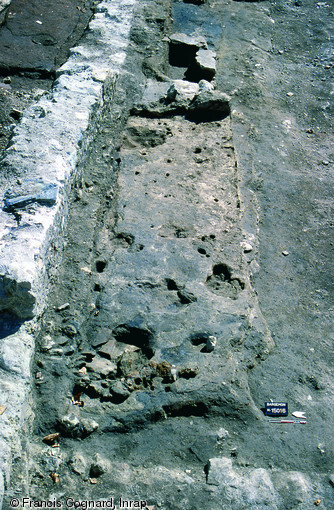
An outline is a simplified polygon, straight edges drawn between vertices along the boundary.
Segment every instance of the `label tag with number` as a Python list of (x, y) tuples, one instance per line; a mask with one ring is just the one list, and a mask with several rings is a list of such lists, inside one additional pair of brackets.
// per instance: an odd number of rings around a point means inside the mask
[(288, 414), (288, 404), (284, 402), (265, 402), (265, 410), (264, 414), (268, 416), (287, 416)]

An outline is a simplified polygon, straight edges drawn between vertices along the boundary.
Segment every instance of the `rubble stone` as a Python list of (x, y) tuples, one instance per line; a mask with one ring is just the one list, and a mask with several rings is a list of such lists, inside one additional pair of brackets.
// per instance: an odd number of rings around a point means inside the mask
[(88, 468), (87, 467), (87, 463), (85, 459), (82, 454), (78, 453), (74, 453), (68, 462), (68, 463), (71, 468), (73, 472), (79, 475), (83, 475), (87, 473)]
[(93, 373), (93, 374), (104, 378), (113, 377), (116, 375), (117, 371), (117, 367), (115, 364), (108, 360), (103, 358), (98, 358), (97, 356), (92, 362), (87, 364), (86, 366), (88, 374), (89, 372)]
[(98, 453), (96, 453), (93, 458), (93, 461), (90, 468), (90, 476), (94, 477), (98, 477), (102, 475), (110, 470), (110, 462), (106, 459), (102, 458), (102, 456)]
[(199, 68), (202, 73), (203, 79), (210, 81), (213, 79), (216, 73), (216, 54), (214, 51), (206, 49), (199, 49), (196, 54), (195, 60), (196, 64)]
[(207, 48), (207, 43), (204, 37), (202, 36), (194, 36), (196, 35), (190, 36), (189, 35), (182, 33), (175, 33), (171, 35), (170, 34), (169, 40), (174, 44), (182, 46), (188, 46), (200, 49), (201, 48)]

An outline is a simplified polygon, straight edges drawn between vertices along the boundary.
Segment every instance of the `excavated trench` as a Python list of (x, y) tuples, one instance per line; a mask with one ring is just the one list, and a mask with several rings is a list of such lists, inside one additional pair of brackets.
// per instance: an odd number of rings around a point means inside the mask
[[(263, 414), (251, 373), (261, 368), (274, 346), (253, 285), (258, 262), (259, 203), (244, 183), (251, 179), (240, 151), (244, 149), (243, 114), (233, 111), (233, 101), (221, 84), (216, 52), (222, 60), (221, 21), (225, 17), (214, 2), (157, 0), (128, 6), (130, 22), (125, 61), (104, 81), (100, 99), (95, 105), (88, 130), (78, 144), (75, 167), (65, 185), (64, 202), (56, 220), (61, 226), (49, 237), (43, 282), (48, 288), (36, 297), (38, 314), (33, 320), (33, 354), (30, 367), (29, 412), (24, 413), (24, 437), (19, 433), (20, 447), (12, 450), (11, 478), (6, 487), (5, 510), (11, 508), (10, 499), (28, 497), (33, 501), (48, 501), (85, 509), (84, 501), (112, 500), (116, 507), (138, 508), (191, 509), (309, 508), (320, 492), (329, 510), (332, 490), (324, 472), (312, 482), (304, 472), (299, 458), (291, 456), (294, 447), (280, 434), (269, 447), (273, 432)], [(31, 311), (8, 324), (7, 315), (2, 315), (2, 336), (6, 338), (25, 324), (34, 305), (29, 287), (25, 309)], [(45, 206), (43, 191), (31, 201), (14, 206), (21, 228), (29, 215)], [(101, 29), (95, 40), (87, 33), (78, 47), (88, 60), (84, 42), (100, 44)], [(107, 1), (98, 10), (99, 20), (112, 19)], [(65, 64), (65, 78), (80, 71)], [(126, 2), (121, 2), (114, 18), (123, 16)], [(266, 453), (256, 447), (262, 434)]]

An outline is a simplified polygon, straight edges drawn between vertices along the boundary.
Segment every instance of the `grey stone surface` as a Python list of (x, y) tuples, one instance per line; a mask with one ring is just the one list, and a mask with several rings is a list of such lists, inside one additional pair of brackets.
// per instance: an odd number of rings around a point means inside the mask
[(39, 186), (38, 183), (30, 183), (30, 185), (14, 189), (8, 190), (5, 192), (3, 209), (7, 212), (12, 212), (18, 209), (26, 208), (30, 204), (36, 203), (40, 205), (44, 205), (50, 207), (56, 205), (58, 187), (54, 184), (43, 184)]
[(217, 91), (210, 91), (202, 90), (196, 95), (192, 101), (189, 106), (189, 112), (197, 119), (201, 119), (209, 121), (215, 119), (219, 120), (220, 118), (228, 115), (230, 111), (230, 107), (229, 103), (230, 99), (228, 95), (224, 93)]
[(11, 1), (12, 0), (0, 0), (0, 12), (10, 5)]
[(170, 101), (176, 101), (180, 103), (184, 102), (186, 104), (195, 97), (199, 90), (199, 85), (196, 83), (190, 82), (183, 80), (175, 80), (173, 84), (170, 87), (167, 92), (167, 99)]
[(96, 453), (93, 458), (93, 460), (90, 467), (90, 475), (94, 477), (97, 477), (102, 475), (108, 471), (110, 470), (110, 463), (108, 460), (103, 458), (99, 453)]
[(308, 477), (300, 472), (271, 471), (260, 468), (241, 467), (235, 466), (231, 458), (223, 457), (218, 458), (213, 458), (209, 460), (207, 471), (207, 483), (218, 487), (222, 494), (229, 500), (232, 509), (243, 508), (271, 508), (275, 509), (286, 508), (305, 508), (313, 506), (316, 499), (314, 495), (312, 485)]
[(81, 475), (88, 474), (88, 468), (87, 463), (85, 459), (81, 453), (75, 452), (71, 457), (68, 462), (70, 466), (74, 473)]
[(195, 60), (196, 64), (202, 72), (207, 78), (210, 82), (214, 77), (216, 73), (216, 54), (214, 51), (206, 49), (199, 49), (196, 54)]
[(87, 369), (88, 372), (92, 372), (93, 374), (102, 376), (103, 377), (107, 377), (113, 375), (115, 375), (117, 371), (117, 366), (109, 360), (101, 358), (96, 358), (91, 362), (86, 365)]
[(203, 36), (189, 35), (182, 33), (174, 33), (169, 36), (170, 41), (175, 45), (198, 48), (207, 48), (207, 43), (204, 37)]
[[(156, 0), (141, 3), (132, 21), (131, 44), (126, 50), (126, 74), (122, 73), (113, 90), (104, 87), (105, 108), (93, 143), (82, 142), (85, 156), (78, 167), (61, 265), (48, 267), (52, 283), (48, 306), (40, 320), (41, 333), (28, 332), (38, 340), (33, 368), (40, 374), (34, 389), (35, 424), (29, 435), (30, 492), (40, 498), (69, 494), (94, 499), (111, 490), (126, 497), (148, 498), (148, 507), (189, 510), (200, 508), (242, 510), (271, 508), (307, 510), (318, 500), (325, 510), (333, 508), (333, 489), (329, 482), (332, 435), (329, 430), (332, 391), (328, 358), (331, 350), (326, 331), (329, 321), (327, 285), (327, 207), (330, 203), (326, 185), (320, 194), (322, 207), (312, 205), (322, 182), (327, 182), (330, 158), (326, 151), (326, 83), (327, 59), (318, 62), (308, 43), (297, 49), (300, 41), (308, 36), (304, 13), (311, 24), (327, 6), (305, 7), (300, 17), (300, 6), (268, 4), (172, 2)], [(189, 72), (190, 62), (168, 60), (169, 45), (164, 35), (173, 32), (204, 34), (217, 53), (217, 93), (206, 84), (193, 100), (197, 117), (189, 116), (190, 103), (181, 106), (164, 103), (169, 85)], [(263, 401), (271, 397), (289, 400), (289, 409), (305, 409), (309, 418), (306, 426), (268, 423), (262, 412)], [(93, 485), (83, 474), (80, 483), (67, 462), (76, 447), (88, 467), (97, 451), (112, 462), (109, 470)], [(64, 432), (59, 453), (40, 447), (40, 434), (60, 429), (63, 416), (69, 416), (74, 428)], [(25, 449), (15, 442), (15, 485), (22, 488), (28, 479), (24, 473)], [(13, 431), (22, 420), (16, 416), (22, 388), (18, 383), (19, 399), (11, 406), (11, 395), (6, 393), (4, 420), (10, 419)], [(10, 383), (18, 382), (20, 369), (8, 350), (0, 355)], [(61, 358), (58, 339), (69, 323), (74, 325), (69, 354)], [(88, 372), (87, 367), (97, 359), (117, 364), (117, 373)], [(43, 122), (48, 116), (45, 106), (33, 109), (31, 118)], [(296, 65), (304, 78), (303, 95), (297, 94)], [(259, 304), (276, 334), (276, 349), (272, 350), (271, 336)], [(318, 154), (319, 163), (316, 175), (303, 154), (305, 147), (311, 162)], [(309, 103), (313, 77), (316, 81), (317, 100)], [(56, 487), (49, 476), (49, 469), (60, 470)], [(70, 78), (83, 71), (80, 65), (66, 70)], [(71, 308), (57, 312), (55, 306), (68, 302)], [(283, 42), (282, 32), (287, 46), (276, 52), (275, 44)], [(324, 37), (318, 29), (311, 34), (318, 42)], [(308, 146), (311, 130), (316, 131), (311, 151)], [(121, 348), (115, 360), (113, 349), (112, 340)], [(299, 27), (294, 38), (288, 37), (291, 27)], [(126, 120), (133, 103), (141, 104)], [(105, 69), (95, 74), (95, 79), (103, 79)], [(18, 221), (7, 216), (8, 226)]]

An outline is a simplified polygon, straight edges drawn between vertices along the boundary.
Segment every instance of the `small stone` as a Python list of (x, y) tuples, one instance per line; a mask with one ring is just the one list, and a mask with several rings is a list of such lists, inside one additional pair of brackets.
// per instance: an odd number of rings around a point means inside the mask
[(55, 308), (57, 312), (60, 312), (65, 310), (69, 308), (70, 308), (70, 303), (66, 302), (68, 303), (65, 303)]
[(47, 352), (49, 351), (56, 346), (56, 344), (52, 339), (50, 335), (46, 335), (42, 338), (41, 347), (42, 352)]
[(189, 304), (197, 301), (197, 297), (192, 293), (184, 289), (182, 289), (177, 292), (177, 294), (178, 296), (181, 304)]
[(199, 84), (199, 91), (213, 91), (214, 89), (214, 85), (210, 82), (206, 80), (202, 79), (201, 81), (200, 79), (198, 86)]
[(292, 92), (287, 92), (287, 94), (285, 94), (289, 97), (291, 97), (295, 94)]
[(113, 376), (116, 376), (117, 372), (117, 367), (115, 364), (108, 360), (103, 358), (98, 358), (97, 356), (92, 362), (87, 364), (86, 367), (87, 371), (103, 377), (105, 378)]
[(317, 499), (314, 503), (314, 505), (319, 506), (321, 503), (321, 499)]
[(95, 478), (91, 478), (90, 481), (91, 484), (97, 484), (97, 479)]
[(82, 426), (82, 430), (84, 434), (84, 436), (87, 435), (89, 435), (96, 431), (99, 428), (99, 424), (94, 420), (82, 420), (81, 424)]
[(44, 437), (43, 438), (43, 442), (44, 442), (48, 444), (52, 444), (57, 443), (60, 435), (59, 433), (53, 433), (48, 435)]
[(3, 415), (7, 408), (6, 406), (2, 405), (0, 405), (0, 415)]
[(206, 352), (212, 352), (214, 349), (217, 343), (217, 341), (216, 337), (212, 336), (209, 336), (206, 340)]
[(85, 366), (78, 370), (78, 371), (80, 374), (85, 375), (87, 374), (87, 370)]
[(253, 246), (249, 243), (248, 243), (245, 241), (244, 241), (240, 243), (242, 248), (243, 248), (244, 253), (248, 253), (252, 251), (253, 250)]
[(42, 205), (51, 207), (56, 203), (58, 192), (58, 186), (55, 184), (50, 184), (46, 185), (41, 183), (28, 183), (26, 182), (23, 189), (22, 185), (18, 188), (14, 187), (6, 191), (3, 209), (4, 211), (11, 212), (17, 209), (22, 209), (31, 204), (35, 203)]
[(213, 79), (216, 73), (216, 54), (213, 50), (199, 49), (196, 54), (195, 60), (196, 64), (203, 73), (205, 73), (205, 78), (210, 81)]
[(70, 436), (71, 437), (79, 437), (80, 435), (80, 422), (77, 416), (76, 416), (72, 413), (69, 415), (64, 416), (61, 420), (61, 426), (65, 434)]
[(329, 161), (325, 160), (323, 160), (322, 163), (323, 165), (328, 166), (329, 165)]
[(195, 97), (191, 103), (190, 103), (188, 116), (190, 116), (194, 120), (198, 120), (207, 121), (215, 119), (220, 119), (230, 114), (230, 104), (229, 106), (230, 97), (222, 92), (216, 91), (200, 91)]
[(172, 367), (172, 366), (169, 362), (163, 361), (157, 365), (156, 368), (157, 373), (162, 377), (166, 377), (170, 375)]
[(173, 33), (169, 38), (171, 42), (171, 43), (182, 46), (182, 45), (187, 46), (198, 48), (198, 49), (203, 48), (207, 49), (207, 43), (204, 37), (200, 36), (189, 36), (185, 34), (181, 33)]
[(65, 347), (63, 351), (64, 354), (68, 356), (73, 354), (75, 352), (76, 348), (75, 346), (71, 344), (71, 345)]
[[(85, 272), (91, 275), (92, 274), (92, 270), (90, 268), (86, 267), (81, 267), (81, 269), (80, 267), (81, 271)], [(81, 197), (82, 195), (82, 190), (78, 190), (81, 191)]]
[(56, 473), (50, 473), (50, 475), (54, 483), (58, 483), (59, 481), (59, 475)]
[(229, 432), (225, 429), (222, 426), (218, 431), (217, 435), (217, 439), (220, 440), (224, 439), (229, 436)]
[(63, 346), (64, 345), (68, 343), (69, 339), (69, 338), (65, 336), (61, 336), (56, 338), (58, 344)]
[(50, 353), (53, 356), (62, 356), (64, 352), (63, 349), (57, 348), (55, 348), (51, 350)]
[(72, 324), (67, 324), (62, 328), (63, 333), (69, 337), (74, 337), (78, 332), (76, 327)]
[(330, 477), (329, 482), (329, 483), (333, 488), (334, 486), (334, 475), (333, 473)]
[(3, 79), (3, 83), (8, 84), (10, 84), (12, 81), (10, 76), (8, 76)]
[(37, 379), (41, 379), (42, 377), (42, 373), (40, 372), (36, 372), (35, 377)]
[(289, 254), (289, 252), (287, 251), (282, 251), (282, 255), (284, 256), (288, 256)]
[(326, 453), (325, 450), (324, 444), (320, 443), (319, 443), (317, 447), (317, 448), (320, 452), (322, 456), (323, 455)]
[(257, 274), (260, 270), (260, 266), (256, 260), (252, 260), (250, 264), (250, 268), (253, 275)]
[(120, 402), (125, 400), (130, 396), (130, 392), (123, 382), (121, 381), (115, 381), (110, 388), (110, 392), (116, 399), (120, 401)]
[[(106, 343), (113, 338), (112, 334), (112, 330), (107, 328), (101, 328), (98, 333), (93, 339), (91, 343), (92, 347), (96, 348)], [(82, 268), (83, 271), (86, 268)]]
[(192, 100), (199, 91), (199, 84), (183, 80), (175, 80), (173, 84), (168, 88), (166, 96), (169, 101), (175, 101), (179, 103), (188, 101)]
[(90, 475), (94, 478), (96, 478), (107, 472), (110, 468), (110, 464), (107, 460), (102, 458), (100, 454), (96, 453), (94, 456), (93, 461), (90, 468)]
[(74, 453), (68, 463), (73, 472), (79, 475), (84, 475), (87, 471), (87, 465), (86, 461), (82, 455), (78, 453)]
[(210, 485), (214, 485), (218, 486), (226, 480), (223, 479), (228, 478), (229, 473), (233, 471), (232, 464), (232, 460), (228, 458), (225, 457), (221, 458), (213, 458), (209, 460), (207, 467), (207, 483)]
[(111, 361), (117, 359), (122, 353), (124, 349), (120, 347), (119, 343), (113, 338), (112, 339), (108, 341), (108, 342), (98, 349), (98, 354)]
[(61, 428), (64, 436), (75, 438), (83, 438), (91, 434), (99, 428), (99, 424), (93, 420), (87, 420), (83, 419), (80, 421), (77, 416), (73, 413), (65, 416), (61, 418), (60, 423)]

